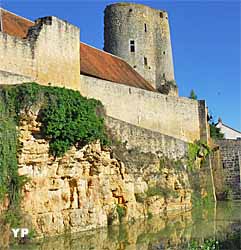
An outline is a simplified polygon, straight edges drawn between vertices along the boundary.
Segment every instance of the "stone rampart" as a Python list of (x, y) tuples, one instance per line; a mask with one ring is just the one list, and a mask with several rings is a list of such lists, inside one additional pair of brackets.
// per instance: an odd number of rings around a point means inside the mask
[(100, 100), (106, 108), (107, 115), (139, 127), (144, 128), (188, 142), (192, 142), (201, 138), (207, 138), (207, 124), (205, 118), (206, 114), (205, 101), (200, 102), (187, 98), (163, 95), (163, 94), (148, 91), (111, 82), (82, 75), (81, 74), (80, 92), (85, 96)]
[[(68, 88), (78, 89), (79, 83), (80, 61), (79, 29), (72, 25), (55, 17), (45, 17), (35, 21), (35, 25), (29, 29), (27, 37), (24, 39), (19, 38), (0, 32), (0, 84), (9, 84), (13, 80), (12, 84), (19, 82), (19, 77), (17, 75), (30, 79), (42, 84), (48, 84), (50, 83), (55, 86), (64, 86)], [(10, 77), (6, 77), (6, 74), (10, 74)]]
[(158, 155), (161, 157), (166, 157), (170, 159), (177, 159), (184, 158), (186, 155), (188, 147), (188, 143), (181, 140), (146, 129), (142, 128), (136, 126), (122, 121), (111, 117), (106, 117), (105, 122), (108, 130), (114, 133), (114, 139), (116, 139), (120, 142), (124, 144), (128, 150), (134, 149), (138, 148), (139, 151), (145, 153), (152, 153)]

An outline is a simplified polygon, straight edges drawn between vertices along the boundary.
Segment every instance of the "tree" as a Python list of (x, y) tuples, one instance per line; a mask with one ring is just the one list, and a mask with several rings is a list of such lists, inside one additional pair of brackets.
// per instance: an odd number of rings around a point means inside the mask
[(209, 120), (208, 120), (210, 131), (210, 137), (214, 139), (222, 139), (224, 138), (224, 134), (222, 133), (220, 128), (216, 127), (215, 122), (213, 116), (214, 115), (209, 115)]
[(194, 91), (193, 88), (190, 93), (190, 94), (189, 98), (192, 99), (197, 100), (197, 96)]

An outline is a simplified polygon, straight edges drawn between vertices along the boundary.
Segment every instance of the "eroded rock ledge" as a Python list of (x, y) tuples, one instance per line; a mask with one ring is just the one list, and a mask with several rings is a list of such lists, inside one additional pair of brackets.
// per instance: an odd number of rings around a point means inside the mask
[[(22, 210), (26, 216), (25, 223), (31, 224), (39, 237), (55, 235), (70, 232), (82, 231), (105, 226), (109, 224), (118, 224), (122, 221), (127, 221), (150, 216), (156, 214), (162, 214), (169, 211), (191, 210), (191, 191), (187, 173), (183, 171), (178, 171), (167, 166), (160, 167), (160, 161), (154, 161), (148, 165), (134, 171), (130, 169), (119, 159), (115, 158), (111, 148), (103, 147), (97, 142), (82, 148), (72, 147), (63, 157), (55, 158), (49, 155), (49, 142), (41, 137), (40, 130), (41, 125), (37, 120), (37, 113), (30, 112), (20, 121), (19, 132), (19, 139), (21, 146), (18, 157), (19, 175), (27, 175), (31, 181), (24, 186), (22, 205)], [(149, 188), (159, 185), (165, 192), (151, 192)]]

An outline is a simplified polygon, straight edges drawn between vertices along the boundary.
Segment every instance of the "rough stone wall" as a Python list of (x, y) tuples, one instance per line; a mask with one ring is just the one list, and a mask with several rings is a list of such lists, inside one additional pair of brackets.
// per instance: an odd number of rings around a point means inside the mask
[(218, 147), (214, 147), (211, 157), (213, 174), (214, 179), (215, 191), (217, 200), (223, 200), (227, 198), (225, 193), (226, 191), (226, 185), (224, 171), (222, 164), (220, 153), (220, 151)]
[(97, 99), (101, 101), (105, 107), (107, 112), (107, 115), (134, 125), (167, 135), (187, 142), (192, 142), (200, 139), (200, 128), (201, 126), (199, 118), (199, 106), (198, 101), (192, 100), (188, 98), (180, 98), (172, 96), (168, 96), (123, 85), (110, 82), (103, 80), (81, 75), (80, 84), (80, 92), (85, 96)]
[(186, 156), (188, 147), (188, 143), (172, 137), (161, 134), (157, 132), (154, 132), (150, 130), (142, 128), (136, 126), (122, 121), (111, 117), (105, 117), (105, 124), (109, 131), (113, 131), (114, 133), (113, 138), (122, 143), (126, 146), (127, 150), (130, 150), (136, 148), (140, 151), (144, 153), (149, 153), (156, 154), (160, 157), (166, 157), (169, 159), (181, 159)]
[[(35, 80), (36, 76), (36, 72), (35, 68), (36, 62), (36, 58), (34, 58), (31, 50), (31, 46), (29, 41), (20, 39), (16, 37), (11, 36), (5, 33), (0, 32), (0, 70), (9, 72), (15, 74), (26, 76), (32, 76)], [(2, 85), (6, 82), (1, 82)]]
[[(25, 214), (24, 218), (30, 218), (33, 227), (39, 236), (54, 235), (63, 233), (67, 231), (72, 232), (81, 231), (106, 226), (110, 223), (113, 224), (118, 224), (120, 219), (117, 210), (117, 205), (122, 207), (126, 210), (123, 220), (126, 221), (143, 217), (146, 217), (148, 213), (155, 214), (160, 214), (170, 211), (182, 211), (191, 209), (191, 191), (189, 185), (187, 173), (183, 172), (177, 172), (173, 169), (163, 166), (160, 170), (159, 161), (146, 166), (138, 166), (143, 169), (139, 172), (136, 168), (135, 175), (121, 161), (114, 158), (110, 148), (101, 148), (99, 142), (86, 146), (81, 149), (73, 147), (62, 157), (56, 158), (49, 155), (49, 142), (41, 138), (40, 129), (41, 124), (36, 121), (38, 112), (29, 111), (28, 114), (21, 119), (19, 129), (19, 141), (22, 146), (18, 156), (19, 170), (19, 175), (25, 175), (31, 178), (30, 182), (24, 186), (23, 194), (22, 209)], [(171, 192), (168, 197), (157, 195), (147, 196), (144, 201), (137, 201), (136, 194), (144, 195), (150, 185), (153, 185), (154, 180), (167, 188)]]
[(24, 82), (29, 82), (33, 81), (33, 78), (25, 76), (12, 73), (5, 71), (1, 71), (0, 69), (0, 84), (22, 84)]
[[(164, 11), (160, 11), (140, 4), (118, 3), (107, 6), (105, 10), (105, 30), (104, 35), (105, 39), (104, 50), (123, 58), (139, 73), (146, 79), (151, 82), (153, 86), (157, 88), (166, 81), (174, 81), (174, 74), (169, 26), (168, 17), (167, 13)], [(135, 52), (130, 52), (130, 40), (135, 40)], [(147, 66), (144, 62), (144, 56), (147, 61)]]
[[(25, 77), (28, 77), (42, 84), (47, 84), (52, 83), (52, 85), (63, 86), (74, 89), (78, 89), (79, 81), (80, 64), (79, 41), (79, 29), (72, 25), (55, 17), (45, 17), (37, 20), (34, 26), (30, 28), (26, 39), (22, 39), (0, 32), (0, 70)], [(9, 84), (9, 79), (5, 77), (1, 77), (1, 84)]]
[(221, 139), (223, 140), (218, 140), (215, 142), (219, 145), (221, 160), (222, 165), (224, 174), (224, 179), (227, 186), (232, 192), (232, 198), (235, 199), (240, 200), (241, 198), (241, 140)]

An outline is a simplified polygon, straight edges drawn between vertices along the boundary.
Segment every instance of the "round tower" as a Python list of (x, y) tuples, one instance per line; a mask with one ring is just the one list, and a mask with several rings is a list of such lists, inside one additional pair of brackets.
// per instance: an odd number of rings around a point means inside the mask
[(168, 16), (166, 12), (154, 9), (141, 4), (123, 3), (117, 3), (106, 6), (104, 21), (105, 26), (104, 33), (104, 50), (120, 57), (127, 61), (132, 67), (154, 86), (158, 90), (169, 93), (167, 86), (170, 84), (176, 88), (174, 77), (172, 54)]

